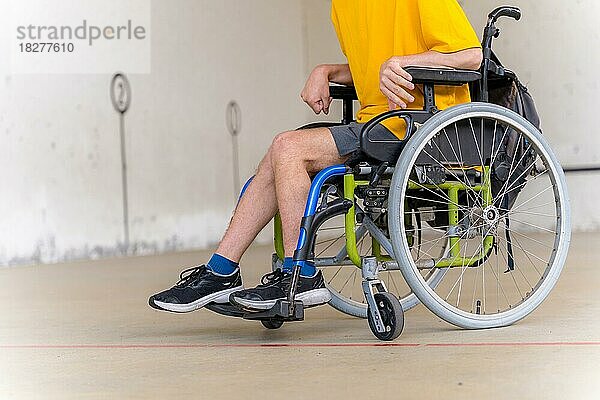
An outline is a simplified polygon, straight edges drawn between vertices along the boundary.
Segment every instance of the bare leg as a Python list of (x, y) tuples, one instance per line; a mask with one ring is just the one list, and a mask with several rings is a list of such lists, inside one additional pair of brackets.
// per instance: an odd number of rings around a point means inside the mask
[(271, 159), (272, 149), (269, 150), (259, 165), (256, 175), (244, 194), (236, 208), (233, 216), (222, 240), (215, 252), (235, 262), (239, 262), (242, 256), (258, 234), (274, 216), (277, 210), (277, 203), (274, 188), (274, 177)]
[(274, 174), (278, 208), (281, 213), (285, 252), (286, 257), (291, 257), (297, 245), (301, 220), (303, 216), (311, 182), (310, 177), (328, 166), (344, 163), (345, 159), (339, 156), (335, 143), (329, 129), (325, 128), (317, 128), (308, 130), (285, 132), (276, 137), (270, 150), (271, 154), (272, 168)]
[(297, 244), (299, 229), (311, 183), (310, 176), (331, 165), (343, 163), (344, 159), (339, 156), (333, 137), (327, 127), (308, 130), (286, 132), (278, 135), (260, 164), (255, 177), (237, 206), (226, 233), (215, 252), (235, 262), (239, 261), (256, 236), (273, 217), (279, 208), (282, 219), (285, 252), (286, 256), (292, 256)]

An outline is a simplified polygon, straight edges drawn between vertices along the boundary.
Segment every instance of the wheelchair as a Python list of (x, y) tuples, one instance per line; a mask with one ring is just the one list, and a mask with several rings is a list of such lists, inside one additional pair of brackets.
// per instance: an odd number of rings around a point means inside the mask
[[(371, 331), (379, 340), (392, 341), (400, 335), (404, 326), (404, 312), (420, 302), (441, 319), (464, 329), (481, 329), (508, 326), (527, 316), (539, 306), (556, 284), (566, 259), (570, 240), (570, 210), (564, 172), (533, 118), (526, 118), (517, 88), (524, 90), (513, 72), (503, 67), (492, 51), (492, 41), (501, 33), (495, 24), (501, 16), (520, 20), (519, 8), (504, 6), (490, 13), (483, 37), (484, 60), (480, 71), (407, 67), (414, 83), (422, 86), (425, 100), (423, 110), (392, 110), (376, 117), (364, 126), (361, 133), (360, 149), (346, 164), (328, 167), (313, 178), (294, 256), (294, 269), (287, 299), (278, 301), (272, 309), (258, 313), (247, 313), (229, 305), (211, 303), (206, 307), (220, 314), (261, 321), (266, 328), (278, 329), (286, 322), (304, 320), (303, 303), (294, 299), (301, 267), (309, 260), (323, 271), (332, 299), (329, 304), (343, 313), (367, 319)], [(441, 111), (436, 108), (435, 92), (438, 87), (469, 84), (473, 101)], [(343, 124), (351, 123), (356, 93), (352, 87), (330, 86), (331, 96), (343, 101)], [(373, 134), (373, 127), (391, 118), (402, 118), (407, 125), (404, 139)], [(275, 216), (273, 268), (279, 268), (284, 257), (280, 218)], [(315, 123), (301, 129), (336, 125), (331, 123)]]

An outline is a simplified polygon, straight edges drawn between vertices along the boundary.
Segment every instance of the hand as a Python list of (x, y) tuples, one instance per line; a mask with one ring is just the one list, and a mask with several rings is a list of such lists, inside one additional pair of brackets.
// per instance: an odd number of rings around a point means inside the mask
[(402, 57), (395, 56), (383, 63), (380, 70), (380, 91), (387, 97), (390, 110), (393, 110), (399, 107), (403, 109), (407, 108), (408, 104), (414, 102), (415, 98), (407, 90), (414, 90), (415, 86), (412, 82), (412, 76), (403, 69)]
[(327, 69), (322, 66), (318, 66), (313, 70), (306, 83), (304, 88), (301, 93), (301, 97), (316, 114), (323, 112), (327, 115), (329, 112), (330, 105), (333, 99), (330, 97), (329, 86), (329, 78)]

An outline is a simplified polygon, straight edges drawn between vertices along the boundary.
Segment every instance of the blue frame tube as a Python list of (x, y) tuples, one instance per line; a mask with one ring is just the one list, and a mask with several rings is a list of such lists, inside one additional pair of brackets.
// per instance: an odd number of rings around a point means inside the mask
[[(344, 165), (336, 165), (327, 168), (318, 173), (313, 180), (309, 191), (304, 216), (305, 219), (314, 216), (319, 198), (322, 188), (326, 181), (335, 176), (344, 176), (348, 171), (348, 167)], [(307, 235), (306, 227), (301, 226), (296, 251), (297, 252), (303, 247), (307, 239), (306, 235)], [(307, 260), (294, 260), (294, 265), (298, 265), (301, 267)]]
[(315, 214), (318, 201), (321, 190), (325, 182), (332, 177), (345, 175), (348, 171), (348, 168), (344, 165), (335, 165), (327, 168), (323, 170), (313, 179), (309, 193), (305, 210), (305, 217), (314, 215)]

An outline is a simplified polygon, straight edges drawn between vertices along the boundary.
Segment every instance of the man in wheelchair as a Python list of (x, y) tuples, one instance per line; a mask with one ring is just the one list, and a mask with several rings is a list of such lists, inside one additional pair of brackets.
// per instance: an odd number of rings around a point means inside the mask
[[(361, 107), (356, 122), (333, 127), (289, 131), (277, 135), (258, 167), (255, 177), (245, 189), (225, 234), (217, 249), (206, 265), (191, 268), (183, 272), (175, 286), (149, 298), (152, 308), (173, 312), (191, 312), (212, 303), (230, 303), (248, 312), (258, 312), (269, 309), (279, 300), (286, 298), (292, 279), (293, 256), (300, 232), (300, 226), (312, 179), (319, 171), (333, 165), (344, 164), (360, 145), (360, 133), (366, 123), (384, 112), (395, 109), (423, 109), (425, 99), (422, 86), (414, 85), (412, 76), (404, 69), (408, 66), (437, 67), (478, 70), (482, 61), (481, 43), (456, 0), (405, 0), (383, 1), (361, 0), (332, 0), (332, 20), (343, 52), (349, 64), (337, 65), (320, 65), (312, 71), (301, 94), (302, 98), (316, 114), (328, 114), (331, 102), (329, 83), (355, 86)], [(279, 211), (281, 217), (285, 254), (282, 269), (264, 276), (260, 285), (250, 289), (243, 289), (239, 263), (244, 253), (258, 234)], [(310, 261), (301, 265), (296, 296), (307, 307), (326, 304), (331, 298), (322, 275)], [(438, 109), (443, 109), (470, 101), (469, 85), (439, 87), (435, 97)], [(402, 139), (407, 127), (402, 119), (390, 119), (374, 127), (373, 134), (377, 136), (393, 135)]]

